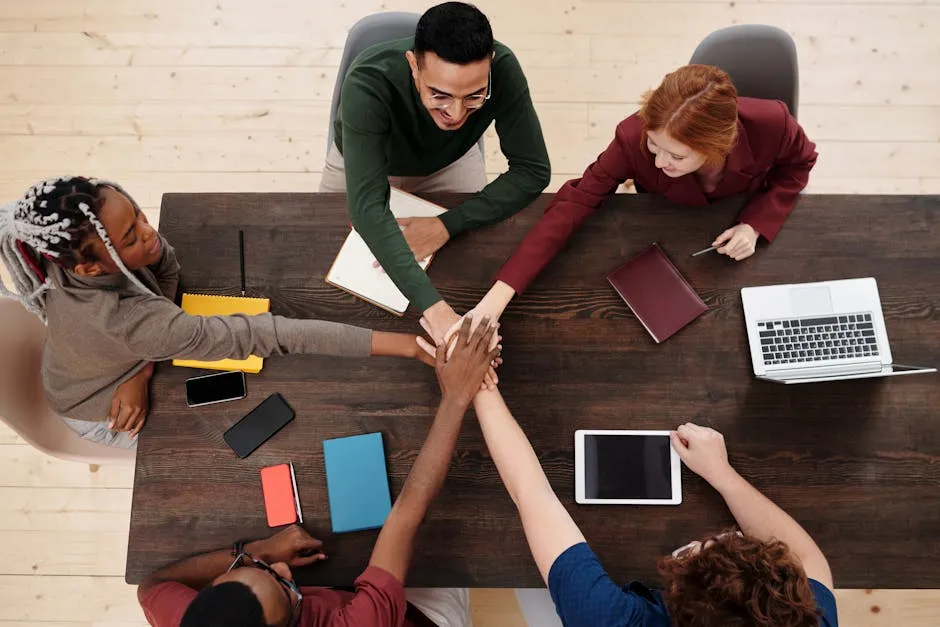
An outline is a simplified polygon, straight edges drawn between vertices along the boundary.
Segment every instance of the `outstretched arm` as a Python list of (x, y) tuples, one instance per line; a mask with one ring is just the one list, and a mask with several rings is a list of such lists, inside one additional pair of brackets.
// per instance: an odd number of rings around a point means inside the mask
[(504, 484), (519, 512), (529, 546), (540, 573), (547, 584), (550, 570), (557, 557), (571, 547), (586, 540), (554, 492), (528, 439), (510, 412), (498, 390), (479, 392), (474, 399), (474, 406), (488, 448)]
[(794, 519), (737, 473), (729, 463), (723, 435), (714, 430), (687, 422), (671, 435), (672, 444), (685, 464), (704, 479), (721, 494), (742, 531), (746, 534), (763, 541), (775, 539), (785, 543), (800, 560), (808, 577), (817, 580), (832, 590), (834, 581), (827, 560), (813, 539)]
[(481, 324), (471, 338), (469, 331), (470, 325), (469, 319), (463, 326), (457, 340), (457, 346), (450, 360), (445, 363), (446, 346), (442, 345), (437, 348), (436, 369), (442, 392), (442, 400), (427, 438), (379, 535), (370, 560), (370, 565), (380, 567), (404, 583), (411, 560), (415, 536), (431, 502), (443, 485), (455, 448), (463, 418), (474, 392), (480, 388), (483, 377), (499, 350), (489, 351), (490, 339), (496, 329), (487, 323)]

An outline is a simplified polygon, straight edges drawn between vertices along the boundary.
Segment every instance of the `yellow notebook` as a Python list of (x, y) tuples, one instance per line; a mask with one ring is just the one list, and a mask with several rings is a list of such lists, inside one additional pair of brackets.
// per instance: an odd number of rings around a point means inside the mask
[[(240, 314), (256, 315), (268, 312), (270, 308), (270, 299), (195, 294), (183, 293), (181, 307), (189, 315), (208, 316)], [(234, 371), (239, 370), (254, 374), (259, 373), (263, 366), (263, 358), (253, 355), (244, 360), (226, 359), (210, 362), (176, 359), (172, 362), (174, 366)]]

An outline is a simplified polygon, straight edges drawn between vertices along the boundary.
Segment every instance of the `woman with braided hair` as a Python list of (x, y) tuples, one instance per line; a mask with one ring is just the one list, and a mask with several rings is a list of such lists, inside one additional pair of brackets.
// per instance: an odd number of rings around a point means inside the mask
[(133, 447), (148, 413), (148, 390), (154, 362), (177, 358), (207, 360), (300, 353), (346, 356), (389, 355), (414, 358), (434, 364), (417, 346), (415, 335), (380, 332), (326, 321), (291, 319), (269, 314), (200, 317), (188, 315), (174, 303), (181, 269), (171, 245), (152, 227), (134, 200), (117, 184), (80, 177), (66, 177), (42, 181), (29, 188), (23, 198), (0, 207), (0, 257), (13, 276), (13, 292), (0, 282), (0, 296), (16, 298), (48, 324), (43, 356), (43, 384), (51, 406), (75, 432), (87, 439), (114, 446)]

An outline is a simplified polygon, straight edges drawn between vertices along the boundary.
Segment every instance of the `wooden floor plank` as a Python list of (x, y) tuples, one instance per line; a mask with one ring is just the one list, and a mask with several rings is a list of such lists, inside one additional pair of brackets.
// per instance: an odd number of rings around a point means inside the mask
[(0, 532), (33, 530), (58, 532), (66, 539), (77, 533), (112, 532), (127, 532), (130, 516), (131, 489), (75, 488), (49, 487), (42, 488), (30, 487), (0, 487)]
[(53, 576), (103, 576), (124, 578), (127, 542), (127, 531), (91, 531), (69, 534), (60, 529), (42, 531), (28, 530), (3, 531), (4, 542), (0, 544), (0, 558), (3, 564), (2, 573), (9, 575)]
[(133, 587), (129, 586), (119, 577), (66, 576), (58, 577), (44, 577), (13, 575), (0, 575), (0, 604), (2, 620), (27, 622), (31, 625), (44, 622), (72, 622), (79, 616), (84, 624), (119, 623), (141, 625), (145, 624)]
[[(0, 422), (0, 444), (24, 444), (17, 434), (4, 423)], [(5, 268), (1, 267), (0, 270), (5, 271)]]
[(46, 455), (29, 446), (18, 444), (0, 444), (0, 487), (38, 487), (55, 486), (61, 488), (120, 488), (129, 489), (133, 487), (134, 467), (128, 464), (122, 464), (102, 466), (95, 472), (91, 472), (87, 464), (60, 460)]

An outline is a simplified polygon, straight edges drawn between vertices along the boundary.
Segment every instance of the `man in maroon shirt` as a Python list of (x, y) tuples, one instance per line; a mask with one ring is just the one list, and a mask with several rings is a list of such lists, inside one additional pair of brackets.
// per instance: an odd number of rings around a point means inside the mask
[(443, 397), (427, 438), (378, 537), (367, 568), (354, 582), (354, 592), (320, 588), (300, 588), (293, 582), (290, 567), (308, 566), (326, 558), (320, 542), (296, 525), (268, 538), (186, 559), (156, 571), (139, 586), (138, 597), (149, 623), (155, 627), (354, 627), (463, 627), (470, 624), (466, 591), (442, 590), (437, 594), (419, 591), (414, 604), (407, 602), (404, 584), (412, 554), (415, 536), (430, 503), (443, 484), (466, 410), (500, 349), (488, 350), (496, 328), (485, 318), (471, 336), (471, 320), (466, 317), (451, 357), (445, 362), (446, 346), (438, 347), (436, 370)]

